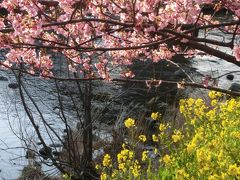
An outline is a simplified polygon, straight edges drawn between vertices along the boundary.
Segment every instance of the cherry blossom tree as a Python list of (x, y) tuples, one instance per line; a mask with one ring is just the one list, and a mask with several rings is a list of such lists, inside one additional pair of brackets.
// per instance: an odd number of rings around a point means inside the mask
[[(54, 65), (49, 52), (57, 52), (62, 54), (67, 60), (68, 70), (75, 75), (66, 78), (79, 82), (85, 81), (83, 97), (85, 113), (83, 142), (84, 140), (84, 152), (86, 160), (90, 162), (92, 158), (91, 97), (92, 88), (91, 83), (95, 80), (105, 80), (109, 82), (118, 81), (130, 81), (134, 76), (133, 72), (124, 70), (123, 72), (119, 73), (119, 77), (112, 77), (112, 73), (120, 66), (127, 66), (132, 64), (136, 59), (144, 61), (149, 58), (155, 63), (166, 60), (171, 61), (172, 56), (177, 54), (192, 55), (202, 52), (225, 60), (240, 66), (240, 46), (235, 39), (240, 33), (240, 0), (224, 0), (220, 1), (206, 0), (87, 0), (60, 0), (56, 1), (52, 0), (4, 0), (1, 5), (2, 12), (4, 8), (8, 11), (1, 13), (0, 22), (0, 48), (7, 50), (6, 60), (1, 63), (2, 67), (15, 70), (32, 75), (60, 80), (65, 78), (58, 77), (53, 73)], [(232, 40), (228, 42), (223, 42), (208, 38), (201, 38), (196, 36), (196, 32), (200, 30), (206, 30), (206, 32), (212, 29), (217, 29), (232, 35)], [(200, 88), (206, 88), (234, 94), (239, 96), (239, 93), (213, 87), (203, 84), (197, 84), (193, 82), (166, 82), (169, 83), (177, 83), (178, 87), (193, 86)], [(232, 13), (232, 20), (227, 22), (219, 22), (213, 18), (214, 13), (225, 8)], [(203, 12), (204, 5), (211, 5), (214, 12), (213, 15), (206, 15)], [(148, 87), (161, 85), (162, 80), (150, 80), (146, 82)], [(51, 157), (54, 164), (62, 173), (68, 173), (60, 163)], [(212, 47), (212, 45), (216, 46), (227, 47), (232, 53), (228, 54)], [(33, 124), (40, 140), (45, 143), (37, 126)], [(141, 82), (145, 83), (145, 80), (132, 79), (132, 82)]]

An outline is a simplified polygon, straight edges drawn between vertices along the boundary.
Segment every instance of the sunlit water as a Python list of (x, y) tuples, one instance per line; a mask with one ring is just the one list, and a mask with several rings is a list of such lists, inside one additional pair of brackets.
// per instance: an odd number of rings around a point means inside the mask
[[(221, 88), (225, 89), (229, 89), (232, 83), (240, 83), (240, 68), (236, 65), (228, 62), (219, 58), (214, 57), (210, 56), (196, 56), (196, 57), (192, 59), (192, 67), (196, 68), (199, 73), (203, 76), (210, 75), (214, 78), (218, 78), (218, 86)], [(214, 40), (220, 41), (230, 42), (232, 39), (232, 35), (227, 34), (223, 34), (221, 31), (215, 30), (209, 32), (208, 37), (209, 39), (209, 37)], [(232, 52), (233, 51), (228, 48), (224, 47), (218, 47), (219, 50), (228, 54), (233, 55)], [(226, 76), (229, 73), (235, 76), (233, 80), (228, 80)], [(235, 44), (240, 44), (240, 37), (238, 36), (237, 35)], [(204, 33), (200, 31), (200, 37), (204, 37)], [(215, 48), (217, 47), (211, 46)]]
[[(25, 157), (25, 152), (23, 148), (27, 146), (20, 139), (24, 138), (28, 145), (32, 144), (36, 145), (37, 141), (37, 137), (27, 116), (23, 108), (22, 104), (20, 100), (18, 89), (15, 90), (8, 87), (9, 83), (14, 81), (14, 77), (10, 74), (5, 73), (1, 71), (1, 75), (9, 78), (9, 81), (0, 81), (0, 148), (0, 179), (16, 179), (21, 174), (21, 170), (29, 163)], [(53, 108), (56, 103), (56, 98), (52, 90), (52, 86), (50, 82), (46, 81), (46, 82), (38, 80), (30, 80), (32, 85), (26, 85), (29, 89), (30, 93), (34, 99), (38, 104), (40, 109), (43, 114), (44, 118), (53, 126), (56, 132), (60, 135), (63, 133), (63, 126), (57, 115), (54, 111)], [(33, 107), (33, 106), (28, 99), (27, 102), (32, 110), (36, 122), (41, 128), (42, 126), (39, 115)], [(48, 171), (53, 174), (58, 172), (55, 170), (51, 172), (52, 167), (43, 166), (43, 171)], [(48, 138), (46, 138), (46, 143), (48, 144), (59, 143), (54, 137), (53, 142)], [(44, 137), (48, 137), (47, 132), (43, 130), (42, 133)], [(37, 150), (42, 147), (40, 145), (33, 148)]]
[[(20, 171), (26, 163), (26, 162), (25, 158), (20, 158), (24, 156), (24, 152), (21, 148), (19, 149), (18, 147), (21, 147), (21, 143), (15, 135), (14, 135), (12, 130), (13, 130), (17, 130), (15, 125), (14, 125), (17, 119), (18, 114), (15, 109), (21, 106), (17, 99), (15, 98), (16, 94), (14, 90), (8, 88), (8, 82), (4, 81), (1, 81), (0, 84), (0, 134), (1, 132), (0, 139), (0, 168), (1, 172), (0, 173), (0, 177), (3, 179), (13, 179), (17, 177)], [(12, 129), (11, 130), (11, 124), (13, 129)]]

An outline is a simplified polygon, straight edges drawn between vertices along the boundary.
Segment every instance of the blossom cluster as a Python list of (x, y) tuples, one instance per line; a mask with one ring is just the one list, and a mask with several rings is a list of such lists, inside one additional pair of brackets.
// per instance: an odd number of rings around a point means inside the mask
[[(30, 0), (26, 1), (18, 0), (4, 0), (0, 6), (7, 9), (9, 13), (7, 15), (0, 17), (0, 47), (14, 49), (14, 51), (10, 51), (5, 65), (24, 63), (30, 65), (29, 70), (32, 74), (37, 68), (44, 68), (43, 74), (48, 75), (53, 66), (52, 63), (44, 63), (44, 67), (38, 65), (40, 61), (45, 61), (40, 59), (48, 59), (47, 53), (34, 53), (33, 50), (37, 48), (44, 52), (49, 49), (60, 52), (68, 59), (69, 70), (76, 71), (84, 74), (88, 77), (100, 77), (106, 79), (111, 79), (109, 71), (119, 65), (130, 65), (136, 59), (146, 60), (147, 59), (152, 59), (154, 63), (164, 59), (170, 59), (176, 53), (183, 53), (179, 45), (170, 48), (168, 43), (175, 38), (173, 34), (182, 33), (186, 30), (181, 26), (192, 24), (199, 26), (210, 23), (209, 20), (201, 16), (201, 4), (211, 4), (213, 0), (170, 0), (166, 1), (158, 0), (143, 0), (129, 2), (128, 0), (92, 0), (78, 1), (70, 0), (48, 1), (42, 1)], [(238, 0), (224, 1), (220, 6), (230, 8), (239, 19), (239, 4)], [(21, 62), (21, 57), (16, 55), (16, 53), (21, 55), (26, 54), (31, 57), (29, 61), (25, 61)], [(236, 60), (239, 60), (239, 47), (235, 46), (234, 51)], [(134, 77), (133, 73), (122, 73), (129, 77)], [(191, 37), (187, 32), (185, 35)], [(180, 38), (181, 42), (185, 41)], [(38, 64), (36, 66), (31, 64)]]

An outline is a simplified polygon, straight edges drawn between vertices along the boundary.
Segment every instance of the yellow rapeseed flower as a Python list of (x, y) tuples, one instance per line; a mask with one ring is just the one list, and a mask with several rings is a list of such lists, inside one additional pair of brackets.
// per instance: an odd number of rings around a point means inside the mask
[(189, 143), (187, 146), (187, 151), (188, 153), (192, 153), (196, 147), (196, 144), (194, 143)]
[(131, 118), (127, 118), (129, 119), (126, 119), (124, 123), (127, 128), (130, 128), (135, 126), (135, 120)]
[(163, 131), (167, 129), (167, 125), (166, 125), (162, 123), (160, 123), (159, 128), (160, 131)]
[(215, 174), (211, 175), (208, 177), (208, 180), (217, 180), (221, 179), (219, 175)]
[(233, 131), (235, 132), (231, 132), (230, 134), (232, 137), (240, 139), (240, 132)]
[(139, 140), (143, 142), (145, 142), (147, 139), (145, 135), (139, 135)]
[(127, 162), (125, 161), (129, 160), (133, 159), (134, 155), (134, 152), (127, 149), (123, 149), (118, 155), (117, 153), (117, 157), (118, 163)]
[(231, 99), (228, 103), (227, 107), (227, 111), (232, 112), (234, 111), (237, 105), (237, 103), (235, 99)]
[(228, 170), (228, 174), (232, 176), (235, 176), (240, 175), (240, 167), (236, 167), (238, 166), (235, 164), (233, 164), (229, 166)]
[(142, 154), (142, 161), (146, 161), (148, 156), (148, 151), (143, 151)]
[(211, 99), (215, 99), (223, 96), (223, 94), (221, 92), (211, 91), (208, 93), (208, 95)]
[(175, 143), (181, 140), (181, 136), (176, 134), (174, 134), (173, 136), (172, 134), (172, 139), (174, 143)]
[(67, 173), (62, 175), (63, 179), (66, 179), (67, 180), (71, 178)]
[(107, 180), (107, 174), (106, 173), (102, 173), (100, 177), (101, 180)]
[(217, 104), (217, 100), (215, 99), (214, 98), (211, 102), (211, 106), (216, 106)]
[(195, 102), (195, 105), (199, 107), (203, 105), (204, 105), (204, 101), (202, 99), (198, 98)]
[(189, 98), (187, 101), (187, 105), (190, 107), (194, 104), (195, 100), (193, 98)]
[(178, 169), (176, 173), (176, 179), (178, 180), (182, 180), (189, 179), (189, 174), (185, 171), (184, 167), (183, 169)]
[(180, 99), (179, 101), (179, 105), (184, 105), (186, 102), (186, 100), (184, 99)]
[(208, 94), (209, 98), (214, 99), (216, 98), (216, 92), (214, 91), (210, 91)]
[(159, 118), (159, 113), (158, 112), (154, 113), (154, 111), (151, 115), (151, 117), (153, 120), (157, 120), (158, 116)]
[(132, 171), (132, 173), (135, 179), (137, 177), (141, 174), (140, 173), (141, 166), (140, 166), (138, 161), (136, 160), (135, 159), (134, 163), (130, 168)]
[(226, 180), (227, 178), (227, 173), (225, 173), (221, 172), (221, 179)]
[(196, 121), (196, 118), (192, 118), (194, 119), (191, 119), (190, 123), (191, 125), (195, 125)]
[(185, 111), (185, 106), (184, 105), (180, 105), (179, 109), (180, 111), (180, 113), (184, 114), (186, 110)]
[(175, 143), (181, 140), (183, 137), (182, 133), (179, 131), (175, 131), (173, 135), (172, 134), (172, 139), (174, 143)]
[(105, 154), (104, 159), (103, 157), (103, 162), (102, 163), (104, 167), (111, 167), (112, 165), (111, 158), (109, 154)]
[(168, 166), (170, 166), (172, 162), (171, 158), (167, 153), (163, 158), (163, 162)]
[(113, 178), (115, 178), (117, 174), (117, 173), (118, 172), (114, 171), (111, 176)]
[(124, 163), (119, 163), (118, 168), (120, 170), (124, 172), (126, 171), (126, 164)]
[(152, 138), (154, 142), (158, 142), (158, 137), (154, 134), (153, 133)]

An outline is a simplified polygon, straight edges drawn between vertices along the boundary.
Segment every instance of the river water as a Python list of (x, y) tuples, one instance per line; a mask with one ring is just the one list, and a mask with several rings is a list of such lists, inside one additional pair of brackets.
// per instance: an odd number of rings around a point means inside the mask
[[(229, 89), (232, 83), (239, 83), (240, 85), (240, 68), (236, 65), (228, 62), (219, 58), (214, 57), (207, 55), (203, 56), (197, 56), (192, 59), (192, 67), (196, 68), (197, 72), (198, 72), (203, 76), (210, 75), (214, 78), (218, 78), (218, 87), (226, 89)], [(208, 31), (208, 38), (222, 42), (230, 42), (232, 37), (231, 35), (227, 34), (225, 34), (219, 30)], [(233, 51), (228, 48), (224, 47), (218, 47), (221, 51), (231, 55), (233, 55), (232, 52)], [(232, 80), (228, 80), (226, 74), (230, 74), (234, 75), (234, 79)], [(240, 37), (236, 35), (236, 44), (240, 45)], [(204, 33), (205, 32), (201, 31), (199, 37), (204, 37)], [(215, 49), (217, 47), (211, 46)]]
[[(20, 98), (18, 89), (12, 89), (8, 87), (8, 83), (15, 82), (15, 77), (10, 73), (5, 72), (1, 71), (1, 76), (7, 77), (9, 81), (0, 81), (0, 133), (1, 131), (0, 140), (0, 179), (16, 179), (20, 174), (23, 167), (27, 165), (28, 161), (25, 157), (26, 153), (22, 147), (25, 147), (31, 144), (31, 148), (37, 150), (41, 147), (34, 147), (38, 141), (37, 142), (36, 134), (33, 129), (31, 124), (23, 108)], [(30, 79), (26, 79), (27, 85), (26, 83), (26, 88), (28, 88), (30, 93), (39, 107), (44, 117), (50, 124), (54, 126), (55, 131), (59, 134), (63, 134), (63, 123), (59, 121), (57, 113), (53, 110), (56, 103), (57, 99), (53, 92), (53, 82), (45, 80), (28, 78)], [(40, 117), (33, 105), (28, 98), (27, 102), (32, 110), (32, 113), (37, 123), (41, 128), (43, 125)], [(43, 166), (43, 170), (47, 170), (49, 173), (57, 173), (57, 171), (52, 167)], [(53, 139), (54, 142), (46, 139), (47, 144), (58, 143), (57, 139)], [(44, 137), (47, 137), (47, 132), (43, 129), (42, 133)], [(25, 143), (19, 140), (24, 138)]]
[[(16, 93), (15, 90), (9, 89), (8, 86), (9, 81), (1, 81), (0, 84), (0, 130), (1, 134), (0, 143), (0, 177), (3, 179), (12, 179), (16, 178), (19, 174), (20, 171), (26, 163), (26, 162), (25, 158), (20, 158), (25, 156), (24, 155), (24, 151), (20, 148), (14, 149), (17, 147), (21, 147), (22, 145), (20, 141), (18, 139), (13, 133), (11, 127), (17, 130), (15, 122), (18, 121), (18, 116), (23, 116), (19, 112), (19, 107), (21, 107), (21, 105), (18, 98)], [(2, 72), (5, 76), (6, 74)], [(20, 112), (22, 111), (21, 109)]]

